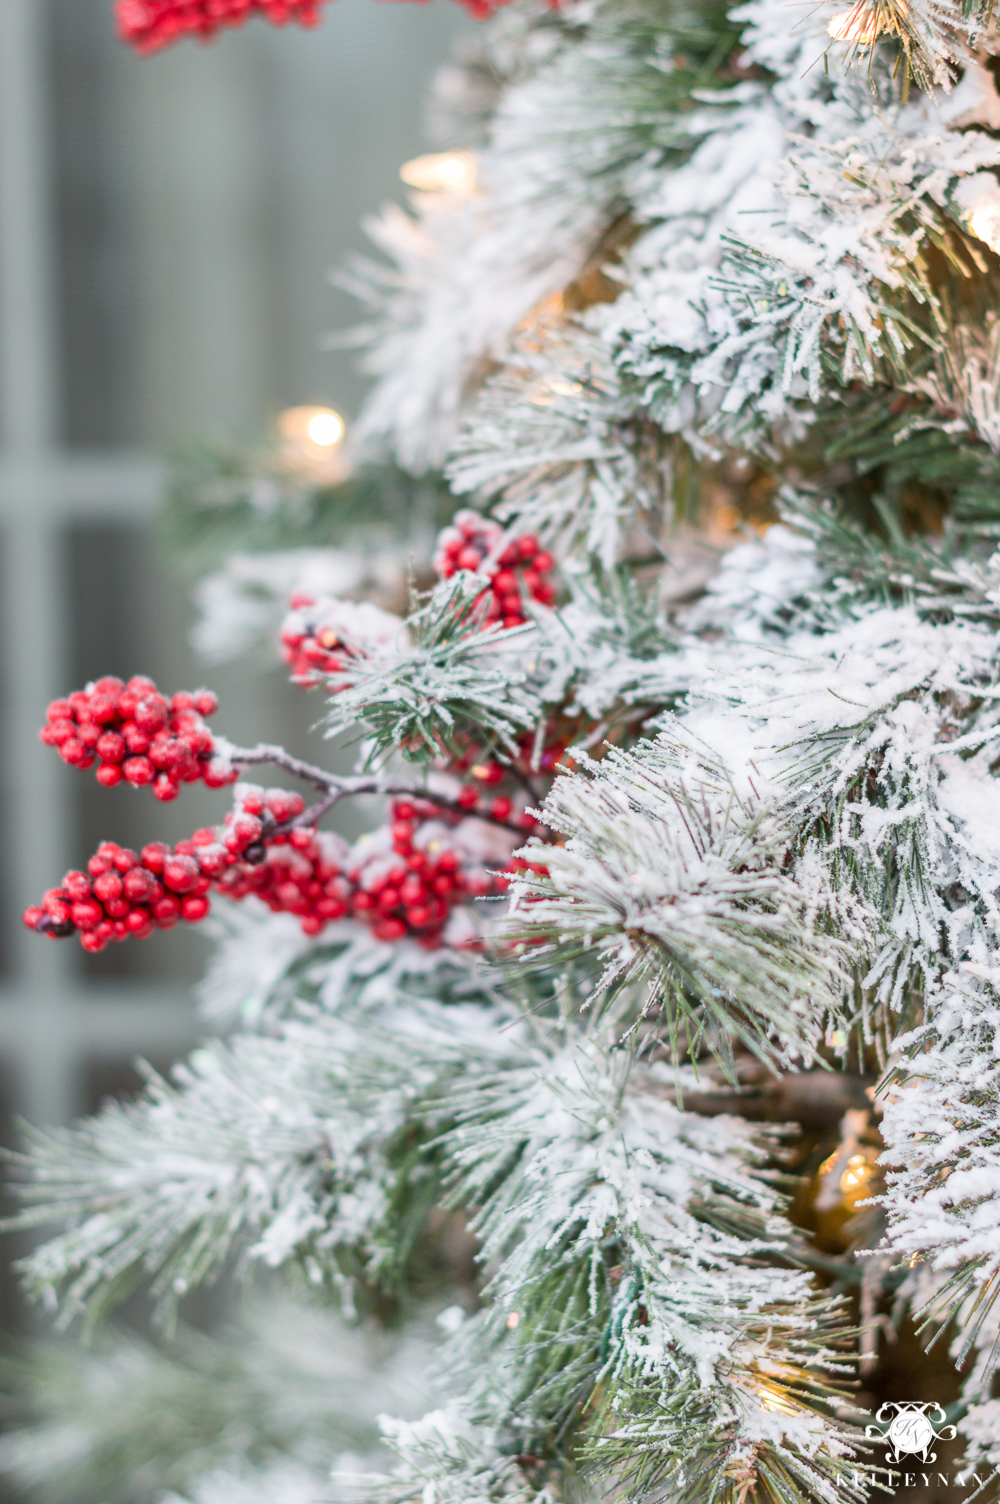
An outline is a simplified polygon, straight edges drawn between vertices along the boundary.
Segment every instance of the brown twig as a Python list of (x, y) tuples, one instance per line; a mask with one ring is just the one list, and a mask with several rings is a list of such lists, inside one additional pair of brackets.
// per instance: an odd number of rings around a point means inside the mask
[(259, 744), (252, 748), (231, 748), (227, 754), (229, 762), (242, 766), (270, 764), (283, 769), (320, 791), (323, 797), (285, 825), (312, 826), (343, 798), (369, 794), (387, 797), (419, 799), (432, 803), (440, 809), (461, 819), (474, 818), (502, 829), (524, 840), (531, 834), (546, 834), (548, 828), (538, 825), (530, 833), (514, 821), (497, 817), (486, 811), (467, 807), (455, 799), (423, 786), (387, 779), (377, 774), (345, 776), (334, 774), (294, 757), (278, 745)]

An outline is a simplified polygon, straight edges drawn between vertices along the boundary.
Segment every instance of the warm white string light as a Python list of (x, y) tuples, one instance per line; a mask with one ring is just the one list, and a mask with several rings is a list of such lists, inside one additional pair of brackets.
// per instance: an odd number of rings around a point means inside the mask
[(280, 412), (277, 422), (281, 443), (282, 458), (289, 467), (319, 481), (334, 483), (347, 475), (347, 464), (343, 451), (346, 424), (341, 415), (331, 408), (319, 406), (295, 406)]
[(476, 187), (476, 163), (474, 154), (470, 151), (452, 151), (420, 156), (404, 163), (400, 169), (400, 178), (408, 186), (427, 192), (448, 192), (466, 195), (472, 193)]
[(992, 174), (982, 171), (960, 180), (954, 191), (954, 202), (960, 213), (962, 221), (970, 233), (1000, 254), (1000, 185)]

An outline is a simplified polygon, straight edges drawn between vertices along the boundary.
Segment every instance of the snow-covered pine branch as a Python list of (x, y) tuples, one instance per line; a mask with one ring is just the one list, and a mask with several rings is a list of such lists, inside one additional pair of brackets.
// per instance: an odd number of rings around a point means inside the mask
[(519, 1071), (454, 1093), (457, 1123), (445, 1139), (454, 1202), (474, 1208), (484, 1264), (497, 1270), (488, 1287), (493, 1303), (461, 1327), (442, 1355), (443, 1370), (469, 1373), (473, 1384), (450, 1414), (428, 1416), (419, 1428), (399, 1427), (400, 1468), (364, 1496), (407, 1501), (430, 1479), (447, 1499), (521, 1497), (503, 1458), (517, 1452), (534, 1486), (545, 1489), (558, 1457), (573, 1472), (649, 1480), (694, 1497), (744, 1482), (769, 1496), (770, 1480), (784, 1466), (788, 1499), (804, 1498), (816, 1486), (829, 1498), (852, 1498), (854, 1439), (837, 1418), (837, 1375), (846, 1375), (836, 1311), (813, 1290), (811, 1276), (781, 1267), (783, 1256), (795, 1259), (795, 1236), (781, 1214), (781, 1199), (759, 1172), (768, 1146), (746, 1124), (685, 1114), (675, 1105), (675, 1074), (664, 1066), (639, 1065), (601, 1025), (582, 1032), (572, 1018), (579, 1000), (569, 988), (563, 1002), (565, 1022)]
[(832, 934), (831, 894), (819, 864), (791, 875), (788, 825), (747, 791), (741, 798), (723, 768), (664, 738), (627, 753), (611, 747), (604, 759), (558, 779), (544, 806), (544, 820), (566, 840), (543, 855), (546, 875), (524, 874), (516, 880), (512, 917), (537, 963), (557, 965), (561, 956), (595, 953), (598, 993), (630, 992), (623, 1012), (656, 1017), (656, 1030), (677, 1054), (707, 1047), (728, 1057), (732, 1040), (775, 1064), (810, 1060), (825, 1021), (840, 1014), (849, 985), (847, 948)]
[(20, 1226), (66, 1225), (63, 1231), (28, 1257), (24, 1265), (26, 1284), (39, 1298), (60, 1299), (64, 1323), (84, 1310), (92, 1323), (146, 1279), (168, 1318), (188, 1289), (216, 1277), (231, 1257), (254, 1258), (273, 1268), (295, 1258), (319, 1284), (327, 1280), (350, 1301), (350, 1277), (356, 1272), (391, 1281), (400, 1250), (396, 1245), (400, 1194), (430, 1209), (434, 1196), (434, 1154), (421, 1158), (443, 1111), (435, 1089), (462, 1068), (476, 1032), (488, 1041), (493, 1033), (476, 1007), (445, 1010), (429, 1002), (425, 1011), (397, 1008), (392, 1026), (349, 1012), (287, 1023), (270, 1033), (206, 1045), (175, 1071), (176, 1085), (149, 1071), (146, 1091), (132, 1104), (113, 1104), (72, 1130), (32, 1131), (28, 1147), (14, 1161), (29, 1178), (21, 1193), (28, 1206), (15, 1221)]
[(425, 762), (459, 746), (461, 734), (471, 730), (512, 753), (517, 738), (536, 723), (541, 707), (527, 684), (522, 664), (528, 628), (485, 633), (486, 602), (482, 577), (464, 570), (440, 584), (407, 620), (413, 646), (354, 657), (338, 672), (327, 677), (333, 696), (324, 721), (330, 736), (359, 725), (369, 732), (374, 750), (384, 755), (397, 748), (411, 761)]

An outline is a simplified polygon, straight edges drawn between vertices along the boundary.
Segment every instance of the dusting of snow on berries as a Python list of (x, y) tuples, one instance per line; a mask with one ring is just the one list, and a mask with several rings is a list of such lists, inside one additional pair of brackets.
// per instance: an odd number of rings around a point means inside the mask
[(490, 593), (486, 614), (487, 622), (500, 622), (505, 628), (519, 626), (527, 620), (524, 608), (526, 598), (547, 606), (555, 598), (555, 590), (548, 577), (555, 566), (551, 555), (541, 549), (537, 539), (528, 534), (505, 542), (503, 532), (498, 524), (470, 510), (462, 510), (456, 514), (453, 523), (439, 534), (433, 566), (442, 578), (449, 578), (463, 569), (486, 576)]
[(165, 803), (176, 798), (182, 783), (201, 781), (211, 788), (220, 788), (234, 781), (238, 775), (217, 752), (214, 739), (204, 720), (217, 710), (217, 698), (211, 691), (181, 692), (168, 698), (160, 693), (152, 679), (137, 675), (127, 682), (108, 676), (51, 703), (39, 738), (47, 745), (54, 746), (67, 764), (85, 770), (98, 763), (96, 778), (106, 789), (125, 782), (137, 787), (151, 785), (155, 796)]
[[(278, 27), (293, 22), (306, 27), (316, 26), (320, 19), (320, 7), (327, 0), (117, 0), (115, 11), (119, 37), (142, 54), (153, 53), (188, 35), (209, 41), (220, 29), (242, 26), (250, 17), (259, 16)], [(486, 19), (510, 0), (460, 0), (466, 10), (476, 19)]]
[(305, 685), (315, 684), (322, 677), (344, 671), (350, 659), (385, 657), (407, 650), (411, 642), (403, 619), (368, 602), (356, 602), (301, 592), (291, 596), (290, 611), (280, 630), (282, 652), (293, 682)]
[(315, 938), (330, 922), (350, 918), (368, 925), (377, 940), (394, 941), (409, 937), (430, 950), (444, 944), (444, 930), (457, 905), (505, 893), (510, 876), (524, 864), (510, 855), (512, 839), (424, 800), (394, 801), (391, 823), (360, 839), (352, 849), (340, 836), (293, 823), (306, 811), (301, 795), (239, 783), (222, 827), (206, 827), (173, 847), (154, 841), (138, 855), (111, 842), (102, 843), (85, 872), (73, 871), (23, 914), (26, 927), (57, 940), (77, 933), (85, 950), (99, 952), (110, 942), (147, 937), (156, 929), (172, 929), (179, 921), (198, 922), (209, 914), (211, 889), (237, 901), (255, 895), (273, 911), (297, 915), (304, 933)]

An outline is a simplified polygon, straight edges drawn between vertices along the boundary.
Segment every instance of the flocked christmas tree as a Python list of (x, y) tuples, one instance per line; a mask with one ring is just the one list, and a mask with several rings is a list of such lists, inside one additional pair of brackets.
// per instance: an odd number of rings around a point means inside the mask
[[(340, 777), (269, 746), (237, 748), (207, 726), (212, 694), (162, 696), (150, 680), (102, 680), (51, 705), (42, 739), (69, 763), (171, 800), (198, 777), (220, 789), (220, 826), (136, 854), (107, 844), (25, 914), (29, 926), (93, 949), (215, 913), (224, 930), (204, 996), (235, 1029), (142, 1095), (67, 1132), (37, 1133), (20, 1160), (25, 1226), (63, 1225), (24, 1265), (30, 1291), (92, 1321), (144, 1285), (168, 1322), (184, 1293), (234, 1267), (297, 1270), (301, 1296), (367, 1328), (449, 1300), (441, 1231), (471, 1240), (476, 1273), (442, 1314), (437, 1407), (417, 1422), (383, 1421), (396, 1461), (327, 1482), (286, 1425), (280, 1478), (263, 1443), (203, 1449), (236, 1470), (184, 1485), (203, 1501), (331, 1498), (471, 1504), (500, 1500), (857, 1501), (921, 1468), (921, 1430), (942, 1433), (936, 1465), (973, 1488), (1000, 1462), (1000, 1406), (992, 1388), (1000, 1321), (1000, 218), (1000, 42), (990, 10), (943, 0), (861, 0), (849, 11), (779, 0), (518, 0), (485, 22), (478, 51), (441, 75), (434, 107), (455, 149), (422, 165), (410, 215), (391, 209), (372, 228), (385, 260), (354, 266), (344, 278), (370, 309), (358, 338), (378, 379), (354, 440), (412, 477), (443, 469), (459, 509), (405, 618), (368, 599), (325, 593), (314, 511), (282, 491), (274, 505), (309, 521), (308, 550), (245, 554), (202, 584), (201, 600), (224, 619), (244, 584), (299, 583), (279, 637), (292, 677), (322, 699), (325, 732), (355, 738), (359, 771)], [(316, 20), (313, 4), (120, 0), (122, 32), (143, 49), (245, 17)], [(320, 825), (340, 800), (383, 793), (385, 823), (351, 848)], [(895, 1454), (864, 1430), (885, 1400), (925, 1406)], [(181, 1382), (149, 1356), (144, 1370), (154, 1398)], [(287, 792), (253, 784), (259, 765), (283, 769)], [(901, 1383), (887, 1377), (894, 1339), (911, 1355)], [(203, 624), (204, 641), (226, 642), (225, 619)]]

